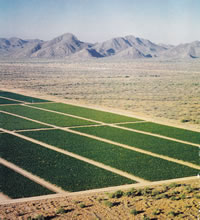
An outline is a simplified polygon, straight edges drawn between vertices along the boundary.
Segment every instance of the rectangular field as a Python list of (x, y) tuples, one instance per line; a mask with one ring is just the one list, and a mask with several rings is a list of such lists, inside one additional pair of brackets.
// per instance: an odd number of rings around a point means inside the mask
[(50, 102), (47, 100), (41, 99), (32, 97), (19, 94), (11, 92), (4, 91), (0, 90), (0, 96), (6, 97), (9, 98), (16, 100), (30, 103), (41, 102)]
[(50, 130), (46, 131), (22, 132), (23, 135), (27, 136), (32, 138), (49, 144), (60, 148), (105, 164), (137, 176), (151, 181), (170, 179), (175, 178), (196, 175), (198, 171), (194, 169), (161, 159), (130, 150), (122, 148), (118, 146), (99, 141), (86, 137), (75, 134), (69, 132), (58, 130)]
[(0, 97), (0, 105), (5, 104), (17, 104), (21, 102), (11, 100), (4, 98)]
[(198, 153), (199, 151), (198, 147), (192, 146), (187, 144), (183, 144), (178, 142), (168, 140), (144, 134), (138, 133), (132, 131), (124, 130), (119, 128), (115, 128), (108, 126), (102, 126), (98, 127), (95, 127), (75, 128), (72, 130), (76, 130), (87, 134), (91, 134), (99, 137), (114, 141), (120, 143), (139, 148), (152, 152), (159, 154), (168, 156), (173, 158), (182, 160), (197, 164), (199, 165), (199, 157)]
[(78, 106), (60, 103), (49, 103), (47, 104), (34, 104), (34, 106), (35, 106), (46, 109), (53, 110), (59, 112), (65, 113), (73, 115), (80, 116), (85, 118), (94, 120), (106, 123), (112, 123), (127, 122), (131, 122), (140, 121), (140, 119), (133, 118), (118, 114), (102, 111), (89, 108), (82, 107)]
[(42, 178), (68, 191), (76, 191), (113, 186), (121, 185), (125, 184), (134, 183), (134, 181), (97, 167), (90, 164), (68, 156), (62, 154), (25, 140), (15, 136), (1, 132), (0, 137), (0, 157), (1, 157)]
[(126, 124), (120, 124), (120, 126), (134, 129), (142, 131), (148, 132), (165, 136), (177, 139), (194, 143), (199, 144), (200, 144), (200, 132), (197, 132), (179, 128), (177, 128), (170, 126), (162, 125), (157, 123), (149, 122), (143, 122), (145, 123), (141, 123), (133, 124), (134, 123)]
[(46, 128), (49, 126), (44, 125), (31, 121), (11, 115), (1, 112), (0, 113), (0, 128), (2, 128), (10, 130), (18, 130), (31, 129), (42, 128)]
[(18, 105), (13, 105), (11, 106), (0, 106), (0, 110), (1, 110), (15, 114), (26, 117), (32, 119), (37, 120), (42, 122), (51, 124), (57, 126), (64, 127), (71, 126), (90, 125), (96, 124), (94, 123), (89, 121), (71, 117), (55, 113), (32, 108), (26, 106)]
[(55, 193), (34, 182), (16, 172), (1, 164), (0, 165), (0, 172), (1, 176), (0, 181), (0, 192), (4, 192), (3, 193), (11, 198), (16, 199), (16, 198), (29, 197), (44, 195), (51, 194)]

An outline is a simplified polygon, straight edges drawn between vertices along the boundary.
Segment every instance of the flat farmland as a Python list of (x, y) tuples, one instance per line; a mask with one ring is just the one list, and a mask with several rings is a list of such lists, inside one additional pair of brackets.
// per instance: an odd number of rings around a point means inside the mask
[(42, 124), (31, 121), (21, 118), (11, 115), (5, 113), (0, 111), (0, 127), (5, 129), (12, 130), (18, 130), (31, 129), (42, 128), (46, 128), (49, 126), (42, 125)]
[(138, 133), (132, 131), (124, 130), (119, 128), (115, 128), (108, 126), (99, 126), (101, 127), (85, 128), (74, 128), (74, 130), (77, 130), (81, 132), (97, 136), (103, 138), (131, 146), (143, 149), (152, 152), (178, 159), (186, 161), (200, 165), (199, 164), (199, 157), (198, 153), (199, 151), (198, 147), (192, 146), (187, 144), (183, 144), (178, 142), (172, 141), (149, 135)]
[(161, 159), (126, 149), (113, 145), (75, 134), (70, 133), (65, 131), (57, 130), (49, 130), (47, 131), (21, 132), (24, 135), (30, 137), (60, 148), (94, 160), (129, 173), (137, 176), (144, 179), (152, 181), (169, 179), (195, 175), (199, 171), (194, 169)]
[(122, 115), (112, 113), (83, 107), (79, 106), (72, 105), (60, 103), (49, 103), (47, 104), (36, 104), (32, 105), (35, 106), (46, 109), (69, 114), (78, 116), (94, 120), (106, 123), (110, 123), (129, 122), (133, 122), (140, 121), (140, 119), (132, 118), (134, 117), (129, 117)]
[[(10, 169), (7, 167), (0, 164), (0, 172), (1, 176), (0, 181), (0, 188), (1, 192), (3, 192), (8, 196), (13, 199), (17, 198), (28, 197), (44, 195), (51, 194), (55, 193), (51, 191), (34, 182)], [(2, 177), (6, 177), (7, 178), (2, 178)]]
[(97, 188), (133, 183), (133, 181), (100, 168), (84, 162), (62, 154), (45, 148), (41, 146), (15, 136), (9, 134), (1, 133), (0, 136), (1, 141), (0, 144), (0, 156), (4, 159), (15, 164), (20, 167), (58, 186), (67, 191), (78, 191)]
[(74, 118), (67, 116), (41, 110), (32, 108), (26, 106), (18, 105), (14, 105), (10, 106), (0, 106), (0, 110), (1, 110), (15, 114), (26, 117), (32, 119), (42, 122), (47, 123), (49, 123), (53, 125), (62, 127), (71, 126), (90, 125), (91, 125), (95, 124), (89, 121), (75, 118)]
[(146, 122), (144, 123), (139, 123), (135, 124), (131, 123), (127, 124), (120, 124), (120, 126), (134, 129), (148, 132), (165, 136), (181, 140), (186, 141), (192, 142), (193, 143), (200, 144), (200, 132), (197, 132), (184, 129), (178, 128), (173, 127), (151, 122)]
[[(52, 184), (70, 192), (108, 187), (134, 183), (139, 182), (166, 180), (170, 179), (194, 176), (199, 172), (199, 154), (198, 150), (199, 136), (199, 132), (153, 123), (138, 118), (110, 112), (71, 104), (59, 103), (54, 101), (46, 103), (45, 99), (39, 99), (9, 92), (1, 91), (2, 95), (6, 95), (11, 97), (12, 101), (23, 99), (21, 103), (9, 105), (5, 103), (0, 105), (0, 157), (16, 165), (34, 175), (43, 179)], [(9, 181), (10, 178), (16, 175), (9, 171), (7, 172), (11, 176), (6, 177), (4, 170), (9, 168), (2, 168), (5, 178)], [(6, 188), (5, 183), (1, 190), (7, 194)], [(35, 188), (30, 183), (30, 187), (35, 193)], [(169, 137), (178, 139), (176, 141), (167, 139)], [(187, 141), (192, 144), (181, 143), (181, 141)], [(155, 136), (154, 134), (162, 135), (163, 137)], [(126, 129), (134, 129), (139, 132), (133, 131)], [(26, 104), (29, 99), (30, 104)], [(35, 103), (40, 101), (43, 103)], [(148, 134), (141, 132), (148, 132)]]

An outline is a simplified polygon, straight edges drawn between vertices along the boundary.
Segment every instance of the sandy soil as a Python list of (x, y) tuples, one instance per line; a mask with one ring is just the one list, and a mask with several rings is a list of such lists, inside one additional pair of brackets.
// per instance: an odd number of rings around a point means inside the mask
[(4, 218), (12, 220), (17, 219), (69, 219), (92, 220), (99, 219), (106, 220), (110, 219), (115, 220), (143, 219), (147, 218), (152, 219), (197, 219), (199, 212), (199, 181), (195, 181), (184, 183), (153, 186), (142, 188), (136, 188), (135, 193), (132, 189), (132, 194), (128, 196), (128, 194), (120, 196), (120, 193), (91, 193), (87, 195), (66, 196), (58, 198), (51, 198), (37, 201), (37, 200), (0, 205), (0, 218)]
[(118, 62), (105, 60), (101, 61), (76, 62), (58, 61), (33, 61), (0, 61), (0, 83), (2, 88), (13, 89), (17, 89), (23, 92), (29, 91), (33, 94), (45, 97), (52, 95), (77, 104), (85, 104), (95, 106), (102, 106), (109, 108), (128, 111), (133, 114), (158, 119), (163, 119), (167, 122), (175, 122), (179, 124), (186, 124), (187, 127), (200, 128), (200, 64), (198, 60), (170, 61), (130, 61)]

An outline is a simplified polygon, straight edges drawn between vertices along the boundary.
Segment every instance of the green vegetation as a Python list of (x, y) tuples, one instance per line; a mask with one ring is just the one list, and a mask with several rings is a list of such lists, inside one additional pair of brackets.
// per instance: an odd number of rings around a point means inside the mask
[(12, 130), (18, 130), (29, 129), (42, 128), (46, 128), (49, 127), (38, 123), (21, 118), (17, 117), (1, 112), (0, 113), (0, 127), (5, 129)]
[(159, 124), (150, 122), (146, 122), (144, 123), (140, 123), (132, 124), (134, 123), (126, 124), (123, 125), (121, 123), (120, 126), (121, 126), (134, 129), (143, 131), (157, 134), (169, 137), (174, 138), (181, 140), (190, 142), (200, 144), (200, 133), (198, 132), (188, 130), (184, 129), (178, 128), (173, 127)]
[(117, 191), (113, 193), (110, 193), (109, 196), (109, 198), (121, 198), (124, 194), (124, 192), (120, 190)]
[(107, 200), (105, 202), (104, 200), (104, 205), (110, 208), (114, 206), (115, 204), (114, 203)]
[(130, 212), (130, 214), (136, 215), (140, 213), (135, 209), (132, 209)]
[(45, 111), (37, 109), (35, 109), (25, 106), (17, 105), (13, 105), (11, 106), (0, 106), (0, 110), (2, 110), (19, 115), (30, 118), (36, 120), (54, 125), (63, 127), (68, 126), (90, 125), (95, 123), (90, 122), (90, 121), (73, 118), (68, 116), (62, 115), (55, 113)]
[(145, 179), (154, 181), (159, 180), (171, 179), (181, 177), (196, 175), (199, 170), (194, 169), (168, 161), (148, 155), (137, 152), (127, 149), (122, 148), (118, 146), (110, 144), (86, 137), (60, 130), (48, 130), (44, 131), (22, 132), (23, 135), (36, 139), (49, 144), (66, 150), (102, 163), (129, 173), (134, 175)]
[(28, 96), (26, 96), (15, 93), (3, 91), (0, 90), (0, 96), (1, 96), (14, 99), (20, 101), (28, 102), (30, 103), (45, 102), (50, 102), (47, 100), (45, 100), (32, 97)]
[(123, 184), (133, 183), (133, 181), (92, 165), (74, 158), (62, 154), (33, 143), (12, 135), (4, 133), (0, 133), (0, 157), (1, 157), (48, 181), (56, 185), (61, 187), (65, 190), (70, 191), (77, 191), (98, 188), (118, 185)]
[(9, 196), (9, 197), (14, 199), (24, 197), (29, 197), (43, 195), (51, 194), (55, 193), (34, 182), (25, 177), (6, 167), (1, 164), (0, 165), (0, 172), (1, 176), (0, 181), (0, 191)]
[(138, 119), (121, 115), (92, 109), (83, 107), (66, 104), (60, 103), (49, 103), (47, 104), (37, 104), (33, 105), (35, 106), (46, 109), (54, 110), (59, 112), (66, 113), (74, 115), (79, 116), (86, 118), (91, 119), (102, 122), (109, 123), (128, 122), (141, 121)]
[(110, 140), (131, 146), (139, 148), (155, 153), (168, 156), (174, 158), (186, 161), (200, 165), (199, 164), (199, 153), (198, 155), (199, 150), (198, 147), (192, 146), (187, 144), (183, 144), (178, 142), (168, 140), (152, 136), (121, 129), (119, 128), (115, 128), (107, 126), (101, 126), (97, 127), (93, 127), (77, 128), (73, 129), (85, 133), (90, 134)]
[(87, 206), (83, 203), (80, 203), (79, 206), (81, 208), (85, 208)]
[(21, 102), (10, 100), (0, 97), (0, 104), (16, 104)]

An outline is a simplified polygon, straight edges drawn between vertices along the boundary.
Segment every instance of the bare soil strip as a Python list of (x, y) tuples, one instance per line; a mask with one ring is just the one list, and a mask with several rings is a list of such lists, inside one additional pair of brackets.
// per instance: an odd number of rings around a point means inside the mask
[[(128, 130), (134, 132), (143, 134), (157, 137), (173, 141), (181, 143), (188, 144), (193, 146), (200, 147), (200, 145), (198, 144), (193, 143), (185, 141), (184, 141), (177, 139), (168, 137), (161, 135), (155, 134), (148, 132), (146, 132), (129, 128), (119, 126), (118, 127), (116, 123), (103, 123), (99, 121), (94, 120), (85, 118), (84, 117), (76, 116), (69, 114), (59, 112), (52, 110), (44, 109), (39, 107), (31, 106), (23, 104), (23, 105), (28, 107), (37, 109), (49, 112), (51, 112), (63, 115), (69, 116), (74, 118), (83, 119), (81, 120), (86, 120), (97, 123), (102, 125), (106, 125), (117, 128), (125, 130)], [(146, 121), (142, 121), (143, 124)], [(138, 123), (137, 121), (136, 123)]]
[(11, 198), (1, 192), (0, 193), (0, 203), (8, 200), (11, 200)]
[(149, 187), (158, 185), (174, 183), (183, 182), (188, 182), (198, 180), (200, 179), (196, 176), (192, 176), (192, 177), (179, 178), (175, 179), (165, 180), (158, 181), (146, 183), (140, 183), (124, 185), (119, 186), (102, 188), (76, 192), (68, 193), (46, 195), (34, 197), (25, 198), (8, 200), (0, 200), (0, 203), (1, 205), (18, 203), (32, 201), (42, 200), (55, 198), (66, 197), (73, 197), (81, 195), (89, 195), (95, 193), (103, 192), (107, 192), (109, 193), (114, 192), (118, 190), (128, 190), (132, 188)]
[(21, 138), (42, 146), (55, 151), (63, 154), (77, 159), (93, 165), (109, 171), (117, 174), (127, 178), (133, 180), (137, 182), (142, 182), (146, 183), (150, 181), (148, 181), (130, 174), (125, 172), (111, 167), (95, 161), (78, 155), (67, 151), (42, 142), (25, 136), (14, 132), (13, 131), (9, 131), (4, 129), (1, 129), (5, 132), (10, 134)]
[(25, 170), (10, 162), (2, 158), (0, 158), (0, 164), (2, 164), (7, 167), (24, 176), (33, 181), (37, 183), (54, 192), (59, 193), (63, 193), (68, 192), (61, 189), (61, 188), (54, 185), (35, 175)]
[(115, 125), (126, 124), (132, 124), (145, 123), (149, 121), (137, 121), (135, 122), (125, 122), (113, 123), (111, 123)]
[[(196, 169), (199, 169), (200, 171), (200, 166), (187, 162), (169, 157), (154, 153), (131, 146), (127, 145), (112, 141), (102, 138), (92, 135), (87, 134), (77, 131), (66, 128), (58, 127), (53, 125), (28, 118), (11, 113), (6, 112), (2, 111), (2, 112), (13, 115), (14, 116), (19, 117), (32, 121), (52, 127), (56, 129), (67, 131), (71, 133), (77, 134), (83, 136), (98, 140), (104, 142), (115, 145), (131, 150), (139, 152), (145, 154), (155, 157), (159, 158), (173, 162), (186, 166)], [(28, 138), (22, 135), (21, 135), (23, 139)], [(10, 132), (4, 129), (0, 129), (0, 130)], [(15, 135), (20, 135), (13, 132), (12, 132)], [(36, 141), (33, 139), (31, 139), (33, 143), (33, 140)], [(140, 182), (139, 180), (138, 182)]]

